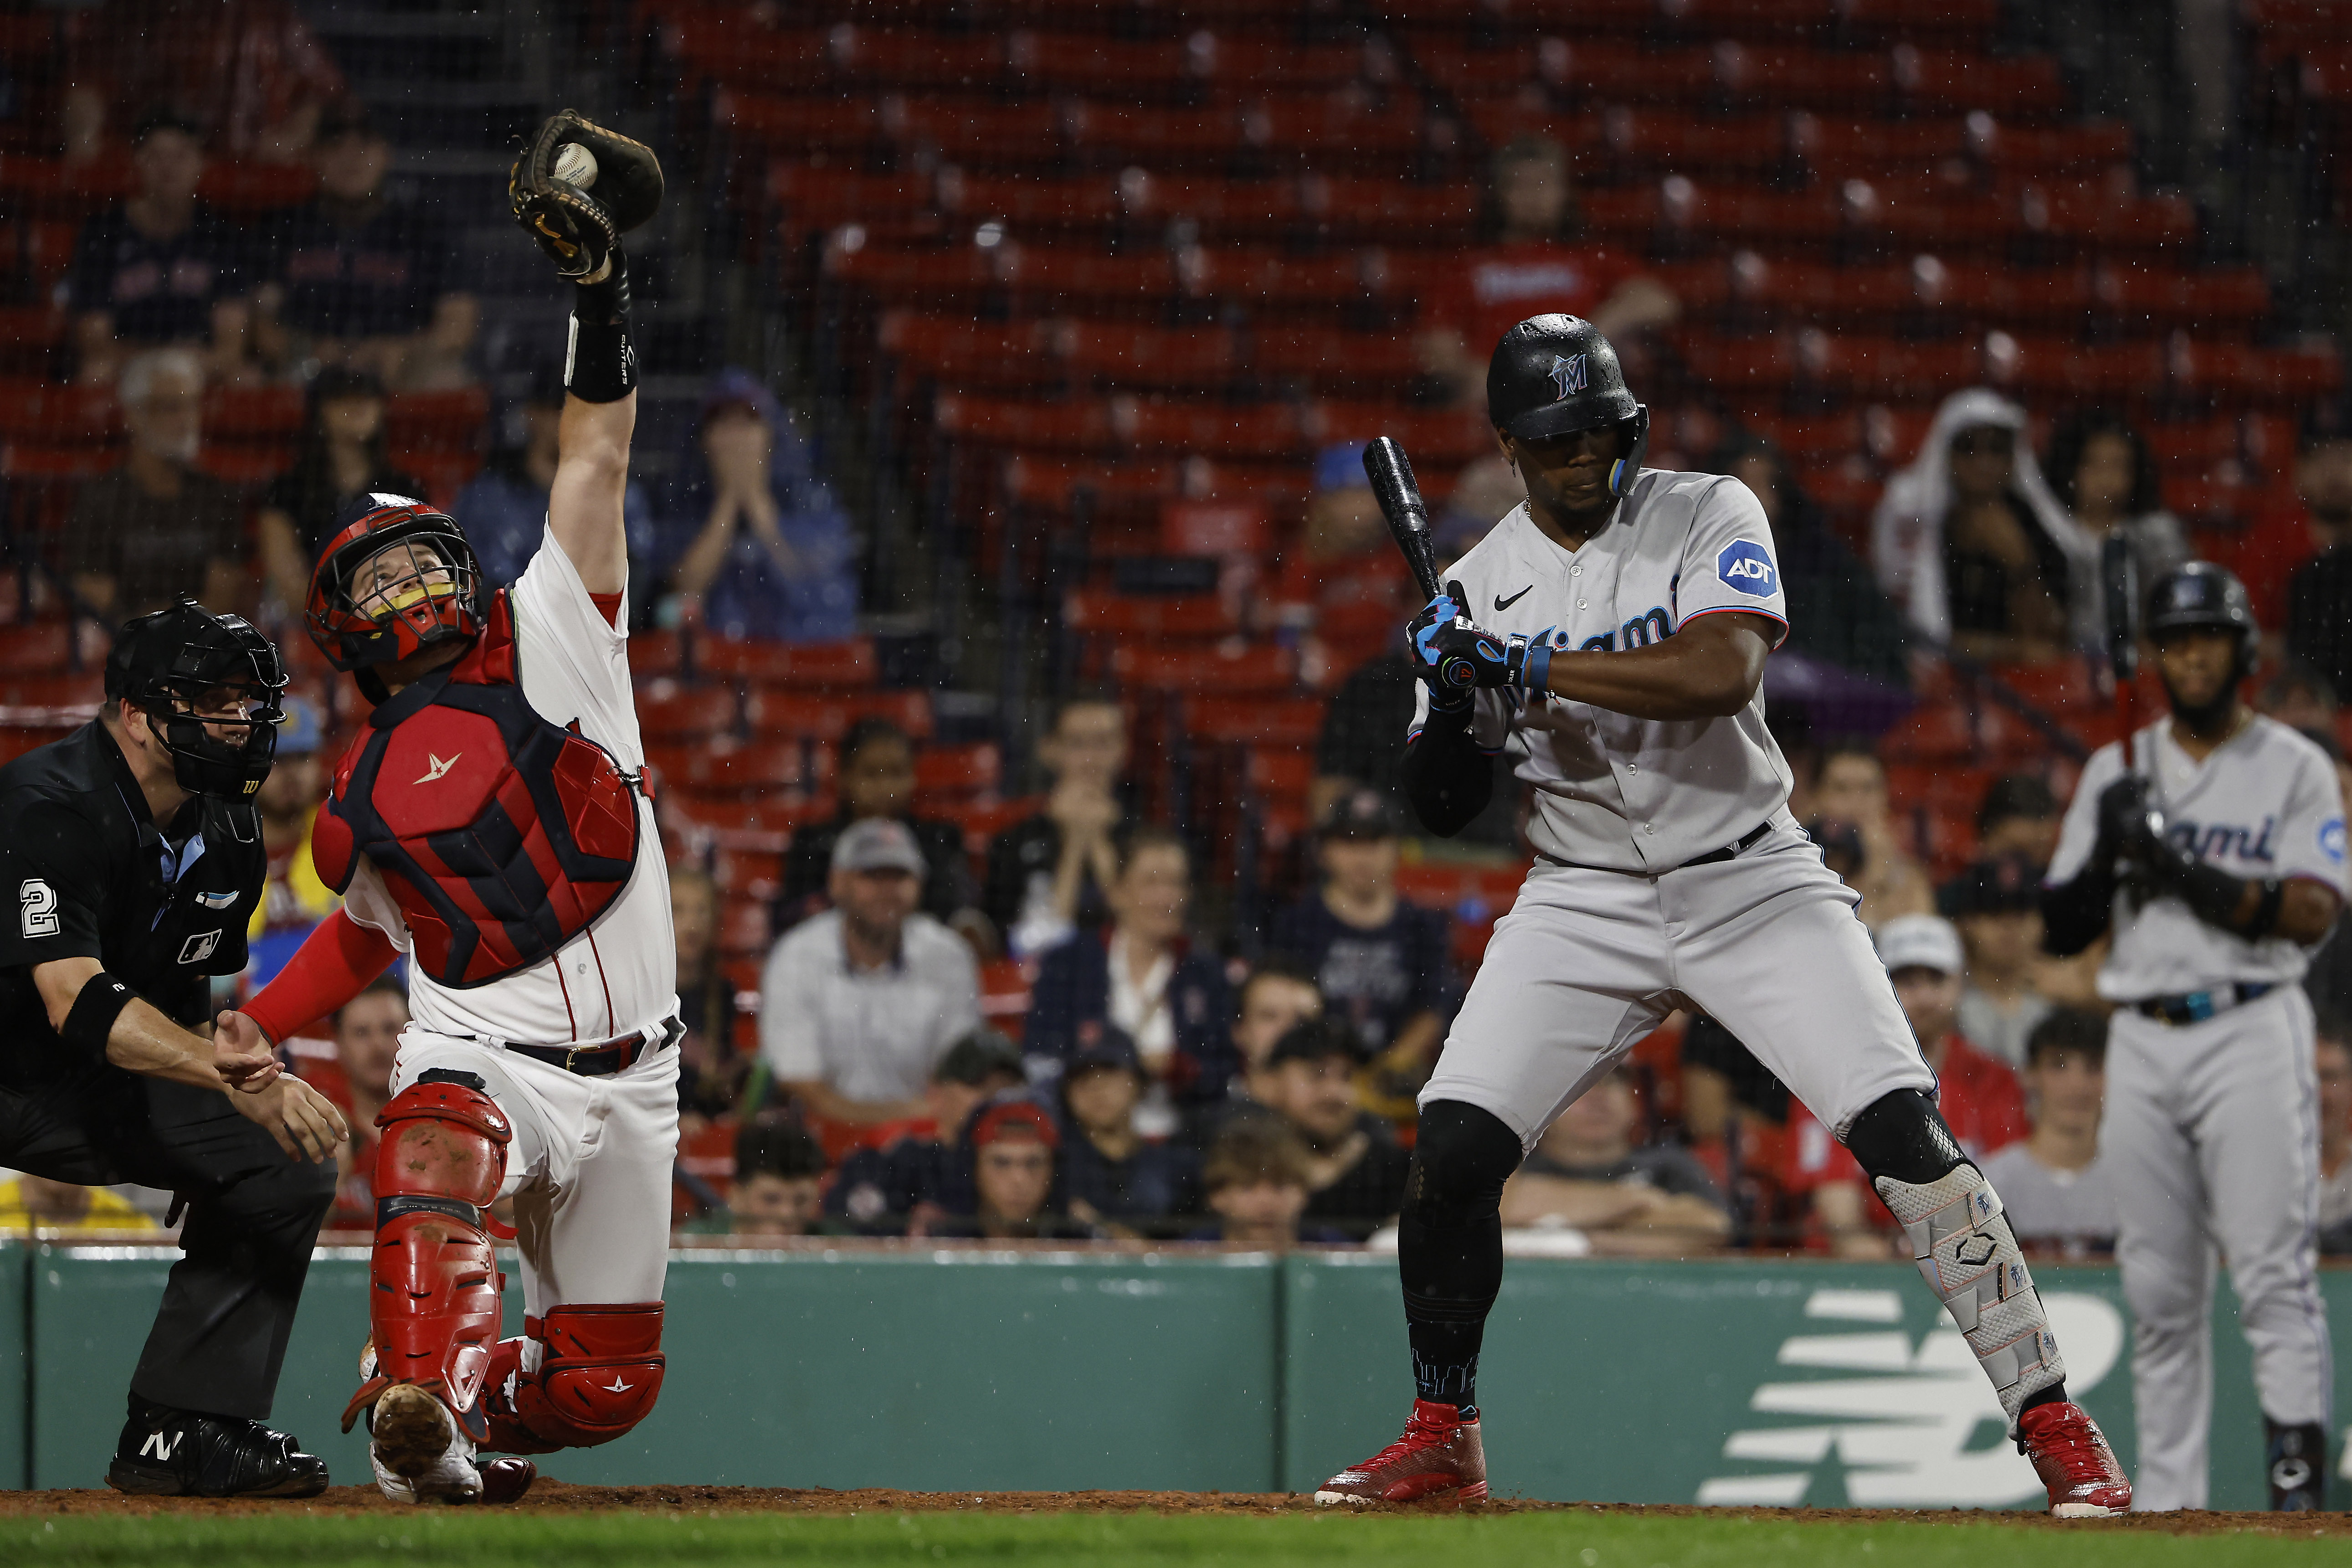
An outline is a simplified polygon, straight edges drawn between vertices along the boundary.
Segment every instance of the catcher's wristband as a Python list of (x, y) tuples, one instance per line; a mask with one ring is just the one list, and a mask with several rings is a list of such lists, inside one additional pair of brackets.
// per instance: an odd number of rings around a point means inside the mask
[(636, 357), (625, 319), (604, 321), (584, 320), (577, 309), (571, 318), (564, 381), (567, 392), (584, 402), (602, 405), (620, 401), (635, 390), (638, 381)]

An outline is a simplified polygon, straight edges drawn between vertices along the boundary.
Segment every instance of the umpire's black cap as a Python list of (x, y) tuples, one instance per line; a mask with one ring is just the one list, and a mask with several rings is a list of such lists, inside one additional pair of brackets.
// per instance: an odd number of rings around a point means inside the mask
[(1486, 384), (1490, 419), (1496, 427), (1518, 441), (1612, 426), (1630, 427), (1632, 438), (1611, 477), (1611, 490), (1622, 495), (1641, 468), (1649, 434), (1649, 412), (1628, 390), (1617, 353), (1607, 338), (1587, 320), (1562, 314), (1546, 314), (1521, 321), (1504, 335), (1491, 357)]

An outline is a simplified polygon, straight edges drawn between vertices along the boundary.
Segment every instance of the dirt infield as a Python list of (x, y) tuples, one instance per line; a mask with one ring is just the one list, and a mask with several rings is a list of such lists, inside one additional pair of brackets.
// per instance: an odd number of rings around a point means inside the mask
[[(1172, 1515), (1245, 1517), (1317, 1512), (1307, 1495), (1141, 1491), (927, 1493), (879, 1489), (844, 1490), (689, 1486), (596, 1487), (541, 1479), (522, 1501), (503, 1511), (845, 1515), (868, 1513), (973, 1512), (1018, 1515), (1152, 1512)], [(2293, 1516), (2254, 1512), (2186, 1511), (2084, 1524), (2012, 1511), (1798, 1509), (1707, 1509), (1684, 1505), (1637, 1505), (1499, 1500), (1465, 1511), (1490, 1514), (1577, 1512), (1657, 1517), (1744, 1518), (1764, 1522), (1942, 1524), (1992, 1521), (2025, 1528), (2147, 1531), (2167, 1534), (2227, 1533), (2352, 1540), (2352, 1515)], [(334, 1514), (406, 1511), (370, 1487), (345, 1486), (303, 1501), (129, 1497), (102, 1489), (0, 1492), (0, 1517), (184, 1514), (204, 1516)], [(1371, 1512), (1392, 1515), (1428, 1511), (1386, 1507)]]

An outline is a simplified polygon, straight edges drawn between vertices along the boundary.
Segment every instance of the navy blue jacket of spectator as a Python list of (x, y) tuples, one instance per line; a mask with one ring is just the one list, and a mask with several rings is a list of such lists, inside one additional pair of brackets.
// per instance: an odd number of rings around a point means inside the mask
[(1135, 1225), (1195, 1213), (1198, 1207), (1199, 1154), (1193, 1148), (1171, 1142), (1144, 1142), (1124, 1161), (1111, 1162), (1081, 1132), (1071, 1127), (1060, 1155), (1065, 1206), (1082, 1201), (1104, 1219)]
[[(1110, 1025), (1109, 931), (1082, 933), (1045, 953), (1034, 989), (1023, 1048), (1031, 1062), (1033, 1081), (1059, 1075), (1077, 1048), (1085, 1026)], [(1170, 1094), (1180, 1105), (1221, 1100), (1239, 1064), (1229, 1037), (1234, 1004), (1221, 962), (1213, 955), (1180, 944), (1166, 994), (1175, 1037), (1175, 1058), (1167, 1074)]]
[(1274, 919), (1270, 948), (1296, 958), (1314, 973), (1326, 998), (1328, 1010), (1352, 1026), (1369, 1055), (1386, 1049), (1406, 1022), (1424, 1010), (1449, 1018), (1457, 1003), (1450, 959), (1447, 913), (1399, 900), (1390, 921), (1371, 931), (1349, 924), (1333, 914), (1318, 892), (1310, 892)]

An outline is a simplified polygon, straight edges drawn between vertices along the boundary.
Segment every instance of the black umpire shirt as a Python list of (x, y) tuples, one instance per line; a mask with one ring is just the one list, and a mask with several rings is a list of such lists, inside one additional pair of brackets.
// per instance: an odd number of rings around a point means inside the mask
[(267, 858), (254, 805), (202, 795), (192, 797), (160, 831), (113, 737), (95, 720), (67, 738), (0, 766), (0, 885), (16, 904), (0, 927), (0, 1082), (16, 1084), (45, 1076), (68, 1048), (52, 1027), (31, 974), (34, 964), (78, 957), (94, 958), (143, 999), (184, 1026), (210, 1021), (209, 976), (238, 973), (247, 963), (247, 930), (266, 880)]

